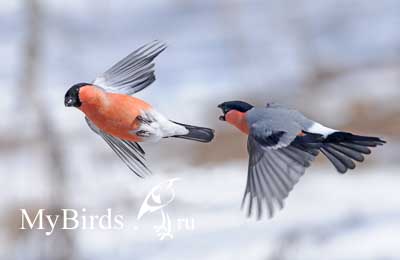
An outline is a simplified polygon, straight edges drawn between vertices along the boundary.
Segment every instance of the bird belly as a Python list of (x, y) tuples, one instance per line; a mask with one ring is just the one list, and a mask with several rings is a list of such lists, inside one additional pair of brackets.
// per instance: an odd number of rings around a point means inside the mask
[(142, 112), (140, 111), (147, 109), (151, 109), (150, 105), (139, 99), (125, 95), (113, 94), (108, 94), (105, 101), (92, 104), (83, 104), (81, 107), (82, 112), (100, 129), (104, 132), (111, 135), (125, 140), (137, 142), (141, 142), (142, 138), (137, 135), (131, 133), (141, 127), (141, 123), (138, 119)]
[(141, 112), (139, 121), (141, 121), (139, 128), (134, 130), (130, 131), (131, 134), (137, 135), (141, 137), (142, 142), (157, 142), (161, 139), (167, 137), (178, 135), (184, 135), (190, 133), (185, 127), (176, 124), (169, 120), (161, 114), (156, 111), (157, 110), (151, 109), (146, 110), (142, 110)]
[(88, 116), (91, 121), (99, 128), (106, 133), (119, 138), (125, 140), (136, 142), (140, 142), (143, 140), (139, 136), (131, 134), (132, 129), (140, 129), (140, 124), (136, 118), (139, 113), (135, 116), (135, 113), (131, 113), (130, 117), (126, 117), (122, 115), (115, 117), (98, 115), (94, 116)]
[(113, 94), (107, 94), (107, 101), (100, 104), (92, 105), (84, 104), (81, 109), (94, 124), (103, 131), (114, 136), (125, 140), (137, 142), (157, 142), (162, 138), (177, 135), (184, 135), (188, 133), (188, 131), (185, 127), (175, 124), (153, 109), (152, 109), (150, 105), (139, 99), (125, 95)]

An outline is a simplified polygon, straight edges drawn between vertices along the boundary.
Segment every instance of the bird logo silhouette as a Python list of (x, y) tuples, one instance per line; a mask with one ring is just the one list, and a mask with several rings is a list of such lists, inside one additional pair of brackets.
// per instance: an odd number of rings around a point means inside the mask
[(155, 225), (154, 228), (161, 241), (168, 237), (172, 239), (173, 237), (172, 223), (169, 214), (165, 211), (165, 207), (171, 203), (172, 203), (175, 198), (175, 191), (172, 185), (181, 178), (174, 178), (163, 182), (153, 187), (144, 200), (140, 208), (137, 218), (139, 221), (145, 214), (160, 211), (161, 215), (161, 225)]

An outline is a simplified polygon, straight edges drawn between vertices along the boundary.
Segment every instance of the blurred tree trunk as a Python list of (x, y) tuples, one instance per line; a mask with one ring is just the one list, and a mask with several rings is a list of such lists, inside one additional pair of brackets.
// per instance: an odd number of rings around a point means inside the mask
[[(66, 177), (64, 165), (63, 154), (59, 136), (52, 125), (52, 121), (49, 112), (48, 103), (43, 95), (45, 92), (40, 90), (40, 81), (39, 77), (41, 65), (41, 49), (44, 37), (43, 32), (43, 11), (40, 4), (40, 0), (25, 0), (26, 24), (26, 37), (23, 45), (22, 68), (20, 75), (19, 89), (22, 105), (26, 111), (30, 111), (35, 114), (36, 123), (38, 126), (38, 135), (35, 139), (46, 159), (45, 163), (50, 181), (48, 205), (48, 209), (55, 210), (65, 207), (66, 199), (64, 196), (66, 192)], [(60, 230), (52, 236), (43, 240), (41, 244), (35, 246), (40, 246), (40, 259), (59, 260), (65, 260), (72, 259), (73, 251), (73, 243), (71, 233), (68, 233), (63, 230)]]

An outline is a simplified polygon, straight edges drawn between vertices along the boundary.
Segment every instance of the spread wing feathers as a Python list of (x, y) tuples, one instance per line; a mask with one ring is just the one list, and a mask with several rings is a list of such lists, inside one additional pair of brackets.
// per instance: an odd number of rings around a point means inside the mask
[(274, 214), (277, 208), (283, 209), (284, 200), (288, 195), (305, 171), (305, 168), (309, 167), (311, 162), (318, 153), (316, 149), (310, 148), (307, 150), (303, 150), (296, 145), (291, 145), (277, 149), (271, 149), (271, 147), (261, 145), (255, 138), (249, 135), (248, 144), (249, 161), (247, 182), (242, 203), (242, 209), (246, 209), (248, 217), (256, 214), (257, 219), (261, 218), (266, 210), (270, 219)]
[(92, 130), (103, 138), (106, 142), (117, 155), (127, 166), (130, 170), (138, 176), (142, 178), (146, 175), (152, 174), (150, 171), (145, 164), (145, 152), (138, 143), (124, 140), (115, 137), (104, 132), (100, 129), (91, 121), (86, 117), (85, 118), (87, 123)]
[(154, 69), (154, 65), (153, 61), (162, 51), (166, 49), (166, 45), (158, 41), (154, 41), (141, 47), (133, 52), (123, 59), (118, 62), (104, 73), (94, 80), (93, 84), (103, 88), (106, 91), (116, 93), (131, 95), (145, 88), (155, 81)]

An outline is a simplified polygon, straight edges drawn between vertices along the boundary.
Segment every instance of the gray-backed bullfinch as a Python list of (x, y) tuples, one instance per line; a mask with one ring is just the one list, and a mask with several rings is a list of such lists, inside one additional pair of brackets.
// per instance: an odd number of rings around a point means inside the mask
[(228, 101), (217, 106), (222, 110), (223, 114), (220, 119), (233, 125), (248, 136), (247, 148), (249, 156), (248, 175), (246, 188), (242, 203), (242, 208), (247, 204), (247, 212), (249, 216), (256, 213), (258, 220), (267, 210), (269, 217), (273, 217), (276, 207), (283, 208), (284, 200), (315, 157), (321, 152), (325, 155), (340, 173), (344, 173), (349, 169), (355, 169), (355, 161), (360, 162), (364, 161), (364, 155), (371, 154), (370, 147), (381, 145), (386, 142), (377, 137), (362, 136), (329, 128), (307, 118), (298, 111), (276, 104), (268, 104), (264, 107), (257, 107), (242, 101)]

